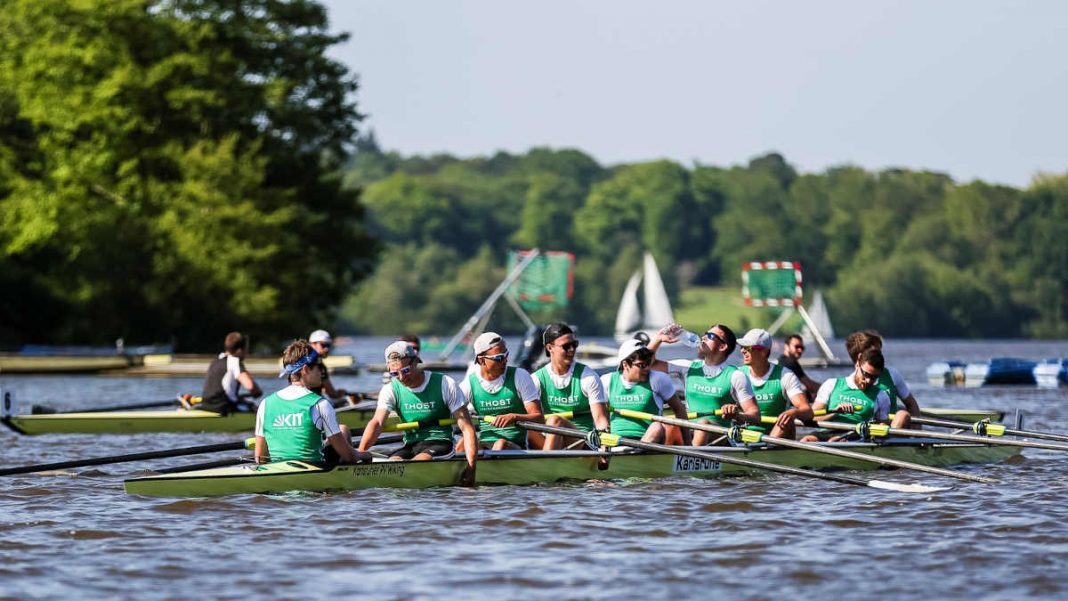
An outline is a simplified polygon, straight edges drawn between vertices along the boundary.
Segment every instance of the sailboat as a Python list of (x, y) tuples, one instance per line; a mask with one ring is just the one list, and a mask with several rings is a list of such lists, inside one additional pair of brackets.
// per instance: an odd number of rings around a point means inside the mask
[[(674, 321), (671, 305), (654, 259), (651, 253), (645, 252), (641, 269), (635, 271), (626, 285), (617, 314), (615, 326), (615, 337), (619, 342), (631, 338), (638, 332), (644, 332), (651, 337), (662, 327)], [(642, 300), (639, 302), (638, 291), (644, 281)]]
[[(826, 305), (823, 299), (822, 292), (818, 289), (814, 295), (811, 305), (808, 309), (808, 313), (815, 330), (825, 339), (835, 339), (835, 334)], [(807, 343), (812, 343), (816, 341), (812, 329), (807, 323), (803, 328), (801, 333), (802, 337)]]

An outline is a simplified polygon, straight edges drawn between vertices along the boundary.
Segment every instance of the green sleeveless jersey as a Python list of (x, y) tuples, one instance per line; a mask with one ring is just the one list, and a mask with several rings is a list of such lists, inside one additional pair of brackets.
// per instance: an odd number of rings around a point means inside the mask
[[(777, 417), (790, 406), (783, 389), (781, 380), (783, 368), (780, 364), (773, 364), (763, 384), (758, 386), (752, 381), (751, 368), (747, 365), (740, 368), (750, 380), (753, 387), (755, 398), (762, 416)], [(766, 433), (771, 431), (773, 424), (750, 425), (750, 428), (758, 429)]]
[[(616, 372), (611, 375), (607, 399), (610, 406), (615, 409), (625, 409), (658, 415), (662, 412), (657, 405), (654, 398), (651, 382), (647, 381), (634, 383), (629, 390), (624, 387), (621, 374)], [(649, 421), (626, 417), (613, 413), (611, 417), (611, 433), (632, 438), (641, 438), (651, 424)]]
[[(451, 418), (451, 413), (442, 396), (442, 373), (431, 372), (426, 386), (422, 392), (415, 393), (395, 379), (391, 383), (393, 393), (397, 403), (396, 411), (402, 422), (423, 422), (428, 423)], [(428, 425), (417, 430), (404, 432), (404, 444), (432, 440), (453, 441), (452, 426)]]
[[(731, 394), (731, 376), (738, 368), (732, 365), (725, 365), (717, 376), (710, 378), (704, 375), (704, 362), (699, 360), (692, 363), (686, 375), (686, 397), (689, 412), (709, 412), (717, 410), (724, 405), (734, 403)], [(723, 426), (731, 426), (732, 422), (721, 417), (709, 415), (703, 418)]]
[(308, 461), (322, 461), (322, 433), (313, 422), (311, 408), (323, 398), (313, 392), (292, 400), (283, 399), (277, 392), (263, 400), (264, 408), (263, 431), (271, 461), (295, 460)]
[[(471, 390), (471, 402), (477, 414), (484, 416), (493, 416), (511, 413), (525, 414), (526, 410), (515, 384), (515, 367), (507, 367), (504, 376), (504, 382), (502, 388), (495, 393), (490, 393), (484, 390), (477, 375), (473, 373), (468, 376), (468, 380)], [(491, 443), (502, 438), (519, 445), (525, 447), (526, 437), (526, 432), (515, 426), (503, 428), (498, 428), (486, 422), (479, 422), (480, 431), (479, 436), (480, 442)]]
[(550, 365), (545, 365), (534, 374), (540, 384), (540, 398), (545, 414), (573, 411), (575, 415), (570, 421), (578, 428), (586, 432), (591, 431), (595, 428), (590, 410), (590, 404), (588, 396), (582, 391), (581, 386), (580, 374), (584, 373), (585, 368), (583, 364), (576, 362), (573, 367), (572, 374), (568, 386), (561, 388), (556, 387), (549, 372)]
[(877, 386), (887, 391), (890, 401), (890, 406), (889, 411), (892, 416), (898, 409), (898, 390), (888, 369), (884, 368), (877, 382)]
[(852, 388), (847, 383), (846, 378), (836, 378), (834, 387), (831, 392), (827, 404), (827, 411), (835, 410), (840, 404), (850, 404), (862, 406), (862, 410), (851, 413), (839, 413), (832, 420), (857, 423), (873, 420), (877, 407), (877, 396), (881, 390), (878, 386), (874, 386), (868, 391)]

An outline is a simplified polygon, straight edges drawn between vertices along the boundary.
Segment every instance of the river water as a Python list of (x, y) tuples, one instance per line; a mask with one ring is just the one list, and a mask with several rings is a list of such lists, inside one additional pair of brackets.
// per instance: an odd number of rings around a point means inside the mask
[[(1005, 464), (960, 468), (1002, 480), (993, 486), (896, 471), (877, 474), (882, 479), (954, 486), (951, 491), (929, 495), (909, 495), (789, 476), (748, 477), (718, 480), (680, 479), (467, 489), (397, 490), (176, 500), (125, 496), (121, 480), (154, 468), (206, 461), (214, 457), (182, 458), (4, 478), (0, 493), (0, 598), (247, 599), (253, 597), (288, 599), (366, 596), (374, 599), (491, 598), (515, 599), (696, 598), (763, 599), (830, 596), (943, 599), (1054, 599), (1068, 596), (1063, 570), (1068, 566), (1068, 454), (1030, 449)], [(930, 387), (923, 370), (932, 361), (950, 358), (978, 361), (994, 356), (1046, 357), (1068, 355), (1068, 342), (889, 340), (885, 349), (889, 363), (902, 371), (922, 405), (1023, 410), (1031, 428), (1068, 432), (1068, 391), (1018, 387), (967, 389)], [(3, 376), (0, 382), (22, 401), (76, 407), (169, 398), (177, 392), (199, 392), (200, 379), (155, 378)], [(3, 431), (3, 467), (235, 440), (227, 434), (23, 437)], [(363, 361), (379, 361), (386, 339), (358, 339), (347, 349)], [(336, 385), (357, 390), (377, 390), (379, 375), (335, 376)], [(847, 372), (848, 368), (812, 372), (817, 379)], [(268, 392), (281, 386), (259, 379)]]

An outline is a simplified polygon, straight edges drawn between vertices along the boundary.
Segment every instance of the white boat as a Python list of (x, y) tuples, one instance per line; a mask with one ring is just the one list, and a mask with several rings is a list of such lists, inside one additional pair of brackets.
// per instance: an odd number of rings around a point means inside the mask
[(1068, 358), (1050, 358), (1044, 360), (1036, 365), (1033, 369), (1033, 375), (1038, 386), (1042, 387), (1055, 388), (1061, 386), (1068, 386)]
[[(620, 342), (633, 337), (639, 332), (644, 332), (651, 337), (662, 327), (674, 321), (672, 308), (652, 253), (646, 252), (643, 259), (643, 266), (633, 274), (627, 284), (621, 300), (615, 323), (615, 338)], [(642, 287), (642, 299), (639, 303), (638, 288)]]

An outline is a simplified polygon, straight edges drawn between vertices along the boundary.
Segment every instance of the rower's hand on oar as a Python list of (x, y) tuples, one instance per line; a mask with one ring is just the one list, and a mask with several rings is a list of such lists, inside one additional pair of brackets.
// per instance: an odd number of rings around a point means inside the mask
[(476, 465), (468, 464), (461, 474), (459, 484), (460, 486), (471, 487), (475, 486), (476, 472)]
[(515, 413), (510, 413), (508, 414), (504, 414), (493, 416), (492, 424), (494, 427), (501, 428), (510, 426), (516, 422), (520, 417), (520, 415)]
[(740, 411), (740, 407), (736, 404), (728, 404), (721, 406), (720, 411), (724, 419), (734, 419), (739, 415)]
[(798, 412), (796, 409), (788, 409), (780, 414), (775, 423), (776, 426), (782, 429), (787, 429), (794, 421)]
[(854, 413), (855, 410), (852, 404), (845, 403), (841, 404), (834, 409), (834, 412), (841, 413), (849, 414)]

